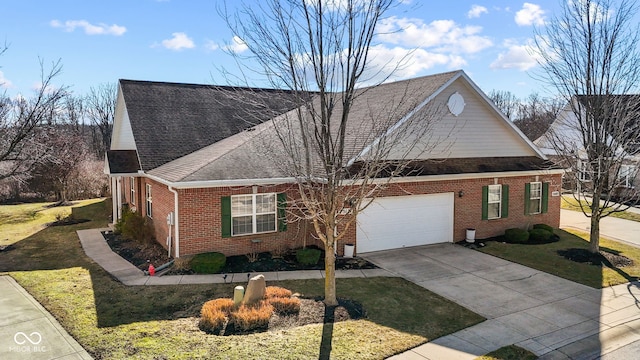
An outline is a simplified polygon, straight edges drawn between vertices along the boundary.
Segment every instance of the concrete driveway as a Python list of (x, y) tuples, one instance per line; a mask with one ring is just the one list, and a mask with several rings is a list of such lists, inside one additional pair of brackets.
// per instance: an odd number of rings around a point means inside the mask
[(486, 317), (487, 321), (433, 341), (394, 357), (398, 359), (471, 359), (506, 345), (515, 344), (527, 349), (544, 358), (555, 359), (596, 358), (640, 339), (640, 288), (635, 284), (623, 285), (600, 290), (582, 285), (520, 265), (453, 244), (443, 244), (360, 254), (365, 258), (379, 266)]

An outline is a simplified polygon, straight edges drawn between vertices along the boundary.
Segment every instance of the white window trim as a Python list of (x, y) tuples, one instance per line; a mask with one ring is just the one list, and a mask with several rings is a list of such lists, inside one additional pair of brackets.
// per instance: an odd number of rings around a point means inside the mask
[(146, 191), (145, 195), (146, 203), (146, 213), (147, 217), (152, 218), (152, 211), (153, 213), (152, 204), (152, 191), (151, 184), (146, 184)]
[[(260, 234), (277, 232), (278, 228), (278, 216), (277, 193), (260, 193), (256, 194), (249, 194), (231, 195), (231, 236), (243, 236)], [(234, 215), (233, 210), (233, 199), (240, 197), (247, 197), (252, 196), (252, 210), (251, 214), (238, 215)], [(234, 232), (233, 219), (236, 217), (245, 217), (250, 215), (252, 219), (252, 231), (249, 233), (235, 234)], [(269, 212), (263, 212), (259, 213), (255, 210), (257, 210), (256, 200), (257, 196), (273, 196), (274, 204), (274, 210)], [(257, 229), (257, 215), (268, 215), (273, 214), (275, 219), (274, 224), (274, 229), (266, 231), (258, 232)]]
[(618, 175), (618, 180), (624, 182), (623, 186), (627, 188), (631, 188), (634, 186), (631, 186), (632, 181), (631, 181), (634, 176), (635, 178), (636, 168), (634, 165), (621, 164), (619, 172)]
[[(502, 215), (502, 185), (500, 184), (495, 184), (493, 185), (488, 185), (487, 207), (492, 204), (498, 204), (498, 216), (496, 217), (489, 217), (487, 213), (487, 219), (490, 220), (496, 219), (500, 219)], [(490, 198), (491, 190), (493, 189), (498, 189), (499, 193), (499, 199), (496, 201), (491, 201)]]
[(135, 187), (135, 177), (131, 177), (130, 180), (130, 203), (133, 205), (135, 205), (135, 192), (136, 194)]
[(578, 177), (579, 181), (584, 182), (588, 182), (592, 181), (590, 180), (591, 176), (588, 172), (588, 166), (587, 162), (582, 160), (578, 159)]
[[(542, 212), (542, 205), (543, 187), (542, 182), (531, 182), (530, 184), (529, 191), (530, 189), (529, 196), (529, 205), (531, 208), (531, 205), (534, 201), (538, 203), (537, 207), (538, 211), (534, 212), (529, 212), (529, 214), (541, 214)], [(539, 197), (534, 197), (533, 185), (537, 185), (535, 184), (539, 185)]]

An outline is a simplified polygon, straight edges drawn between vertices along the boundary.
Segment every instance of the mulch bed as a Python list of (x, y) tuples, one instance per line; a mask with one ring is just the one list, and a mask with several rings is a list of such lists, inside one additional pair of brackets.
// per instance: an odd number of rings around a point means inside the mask
[(126, 239), (112, 232), (103, 232), (103, 236), (113, 251), (132, 264), (142, 270), (147, 270), (150, 263), (157, 267), (170, 261), (172, 258), (168, 256), (167, 250), (163, 248), (160, 244), (154, 242), (150, 244), (141, 244), (138, 242)]
[(593, 265), (600, 266), (619, 267), (630, 266), (634, 264), (633, 260), (625, 256), (611, 253), (606, 251), (601, 251), (595, 254), (586, 249), (578, 248), (570, 248), (565, 250), (558, 250), (557, 253), (567, 259), (581, 263), (590, 263)]
[(325, 323), (334, 323), (343, 321), (360, 319), (366, 317), (366, 313), (362, 305), (358, 302), (352, 300), (339, 298), (338, 301), (338, 306), (327, 308), (320, 297), (316, 298), (300, 298), (300, 312), (296, 314), (282, 315), (274, 314), (270, 320), (267, 329), (260, 329), (249, 332), (244, 332), (229, 325), (219, 333), (214, 335), (239, 335), (258, 332), (284, 330), (310, 324)]
[[(247, 273), (281, 271), (310, 270), (324, 270), (324, 250), (321, 255), (320, 260), (317, 265), (304, 265), (297, 262), (295, 255), (295, 250), (290, 250), (279, 256), (274, 257), (270, 252), (259, 253), (254, 261), (250, 261), (248, 256), (243, 255), (227, 257), (226, 264), (221, 273)], [(103, 232), (103, 236), (113, 251), (142, 270), (148, 270), (149, 264), (153, 264), (156, 268), (172, 260), (168, 255), (166, 250), (159, 244), (155, 242), (143, 245), (138, 242), (125, 239), (121, 236), (112, 232)], [(379, 267), (361, 258), (336, 258), (336, 270), (363, 269), (374, 269)], [(196, 274), (191, 269), (170, 269), (167, 275), (185, 275)]]
[(58, 220), (47, 224), (47, 226), (63, 226), (79, 224), (91, 221), (90, 219), (79, 219), (70, 217), (64, 219)]

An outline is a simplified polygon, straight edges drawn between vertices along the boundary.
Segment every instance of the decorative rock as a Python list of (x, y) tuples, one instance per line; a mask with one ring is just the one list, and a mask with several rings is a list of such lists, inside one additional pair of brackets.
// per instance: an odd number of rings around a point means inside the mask
[(238, 305), (242, 302), (244, 295), (245, 291), (244, 287), (239, 285), (240, 286), (236, 286), (234, 290), (234, 298), (233, 296), (234, 305)]
[(264, 298), (266, 286), (266, 282), (264, 276), (261, 274), (250, 279), (248, 285), (244, 294), (243, 303), (250, 304), (254, 303)]

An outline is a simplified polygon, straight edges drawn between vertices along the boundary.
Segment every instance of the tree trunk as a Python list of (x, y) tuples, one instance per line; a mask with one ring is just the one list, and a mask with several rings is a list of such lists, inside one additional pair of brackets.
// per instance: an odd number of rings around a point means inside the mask
[(330, 306), (334, 306), (338, 305), (336, 294), (335, 271), (335, 253), (333, 241), (333, 237), (327, 239), (327, 243), (325, 245), (325, 297), (324, 301), (325, 305)]
[(589, 251), (594, 254), (599, 252), (599, 217), (595, 216), (592, 216), (590, 220), (591, 222), (590, 238), (590, 242)]

